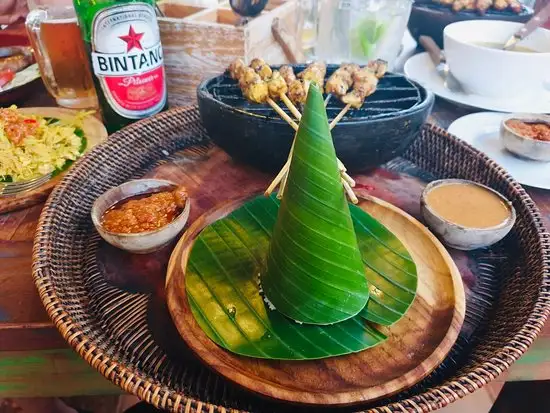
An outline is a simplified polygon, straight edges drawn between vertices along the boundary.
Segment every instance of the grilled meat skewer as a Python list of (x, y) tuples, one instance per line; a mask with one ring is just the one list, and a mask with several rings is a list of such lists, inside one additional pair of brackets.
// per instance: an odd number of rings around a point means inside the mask
[(482, 14), (484, 14), (487, 10), (493, 6), (493, 0), (477, 0), (476, 5), (476, 9)]
[(263, 59), (259, 58), (256, 58), (252, 59), (249, 65), (250, 67), (256, 71), (258, 71), (261, 67), (262, 66), (266, 64), (266, 63)]
[(273, 99), (278, 99), (284, 94), (288, 93), (288, 86), (285, 80), (279, 71), (276, 70), (272, 72), (272, 77), (267, 81), (268, 89), (269, 96)]
[(327, 81), (325, 87), (325, 92), (328, 94), (332, 94), (339, 97), (344, 96), (353, 84), (353, 73), (345, 68), (339, 67), (330, 77)]
[(366, 98), (374, 93), (378, 84), (378, 80), (384, 76), (387, 70), (387, 62), (381, 59), (377, 59), (368, 63), (366, 66), (357, 71), (353, 75), (353, 91), (342, 97), (342, 102), (354, 108), (360, 108)]
[(372, 94), (376, 89), (378, 83), (378, 79), (373, 71), (369, 67), (365, 67), (354, 74), (354, 79), (353, 90), (342, 97), (342, 102), (352, 107), (357, 109), (361, 107), (366, 97)]
[(280, 67), (279, 71), (282, 76), (286, 82), (288, 84), (297, 79), (294, 73), (294, 71), (292, 67), (287, 65), (284, 65)]
[(314, 82), (319, 86), (322, 90), (324, 85), (324, 80), (326, 73), (326, 64), (322, 62), (314, 62), (305, 69), (297, 76), (305, 82)]
[(229, 66), (229, 71), (230, 75), (233, 79), (238, 80), (241, 76), (242, 71), (246, 68), (246, 66), (241, 58), (236, 58)]
[(375, 75), (378, 79), (380, 79), (386, 74), (388, 67), (388, 63), (385, 61), (381, 59), (377, 59), (372, 61), (371, 61), (367, 64), (367, 68), (369, 68)]

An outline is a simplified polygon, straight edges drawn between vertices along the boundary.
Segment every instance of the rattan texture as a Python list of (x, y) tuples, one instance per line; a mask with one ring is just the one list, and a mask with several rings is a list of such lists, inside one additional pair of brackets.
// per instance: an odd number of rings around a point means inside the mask
[[(102, 279), (95, 262), (95, 253), (98, 242), (89, 214), (93, 200), (109, 188), (141, 175), (156, 163), (185, 148), (208, 141), (196, 108), (178, 108), (132, 125), (111, 136), (107, 142), (95, 148), (75, 165), (52, 193), (41, 215), (33, 249), (33, 276), (41, 299), (49, 315), (67, 342), (90, 364), (107, 378), (125, 390), (158, 407), (174, 412), (304, 412), (313, 410), (262, 399), (235, 386), (211, 371), (190, 355), (176, 360), (158, 345), (147, 318), (149, 295), (119, 290)], [(550, 310), (550, 240), (535, 204), (517, 182), (491, 160), (437, 127), (426, 126), (405, 157), (408, 162), (438, 178), (453, 177), (474, 180), (497, 189), (513, 202), (519, 218), (505, 246), (510, 256), (495, 286), (481, 292), (480, 300), (491, 304), (484, 311), (473, 309), (467, 317), (481, 320), (473, 338), (466, 343), (458, 342), (449, 358), (425, 381), (406, 392), (370, 405), (338, 410), (360, 412), (429, 412), (442, 407), (482, 387), (504, 371), (526, 351), (541, 330)]]

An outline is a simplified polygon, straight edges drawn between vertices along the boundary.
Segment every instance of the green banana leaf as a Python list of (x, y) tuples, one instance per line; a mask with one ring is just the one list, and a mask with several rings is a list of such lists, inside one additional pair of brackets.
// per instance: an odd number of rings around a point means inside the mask
[(361, 311), (360, 315), (369, 321), (386, 326), (390, 326), (399, 320), (411, 306), (416, 295), (417, 283), (416, 265), (402, 243), (386, 228), (379, 222), (356, 206), (350, 205), (351, 212), (357, 234), (368, 233), (369, 236), (358, 236), (358, 242), (365, 269), (366, 277), (369, 282), (370, 298), (365, 308)]
[[(299, 324), (275, 310), (270, 310), (262, 297), (258, 283), (258, 274), (264, 269), (270, 242), (280, 203), (274, 196), (267, 198), (259, 196), (202, 230), (192, 247), (187, 267), (185, 280), (188, 299), (194, 317), (208, 337), (222, 347), (237, 354), (258, 358), (296, 360), (316, 359), (348, 354), (368, 349), (384, 341), (386, 337), (379, 331), (377, 325), (366, 320), (360, 315), (333, 325)], [(389, 281), (390, 287), (386, 282), (377, 283), (381, 276), (367, 268), (366, 275), (381, 289), (370, 295), (386, 297), (385, 288), (391, 288), (405, 278), (403, 269), (393, 266), (399, 264), (398, 257), (402, 257), (402, 261), (411, 277), (416, 275), (415, 268), (406, 250), (395, 236), (362, 209), (352, 206), (351, 215), (364, 262), (373, 263)], [(381, 307), (386, 311), (400, 311), (404, 307), (388, 307), (403, 299), (402, 294), (391, 291), (398, 300), (382, 300)], [(372, 311), (380, 311), (377, 304)]]
[(274, 197), (267, 198), (260, 196), (249, 202), (226, 217), (210, 225), (201, 232), (193, 245), (186, 272), (186, 289), (192, 313), (205, 333), (220, 346), (237, 354), (260, 358), (298, 360), (324, 358), (358, 352), (381, 343), (387, 338), (359, 316), (331, 325), (323, 326), (299, 324), (275, 310), (270, 310), (262, 297), (258, 283), (258, 275), (263, 270), (280, 202)]
[(289, 174), (270, 245), (265, 271), (260, 272), (261, 285), (266, 296), (278, 311), (294, 320), (304, 323), (325, 325), (341, 322), (357, 315), (365, 306), (369, 297), (369, 290), (359, 249), (341, 179), (322, 95), (318, 87), (312, 85), (309, 90), (304, 111), (296, 137)]

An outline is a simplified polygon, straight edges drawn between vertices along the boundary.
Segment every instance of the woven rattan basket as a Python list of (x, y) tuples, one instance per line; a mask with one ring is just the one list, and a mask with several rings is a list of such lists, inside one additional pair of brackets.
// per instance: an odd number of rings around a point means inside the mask
[[(175, 412), (291, 412), (312, 411), (306, 407), (290, 406), (260, 398), (239, 388), (213, 373), (190, 354), (175, 358), (159, 344), (145, 310), (152, 305), (149, 295), (123, 291), (109, 284), (100, 276), (95, 260), (98, 241), (89, 217), (90, 207), (95, 198), (110, 187), (139, 176), (174, 152), (207, 141), (196, 108), (179, 108), (133, 125), (115, 134), (104, 144), (96, 148), (75, 165), (53, 192), (42, 213), (34, 244), (33, 276), (46, 310), (67, 342), (89, 363), (115, 384), (160, 408)], [(407, 163), (434, 177), (456, 177), (474, 180), (495, 188), (513, 201), (518, 216), (516, 226), (504, 245), (503, 264), (485, 280), (478, 280), (479, 300), (469, 300), (466, 318), (477, 329), (466, 338), (460, 338), (445, 362), (424, 381), (405, 392), (371, 405), (344, 409), (348, 411), (393, 412), (428, 412), (444, 406), (480, 388), (505, 370), (526, 351), (542, 328), (550, 310), (550, 277), (548, 273), (550, 242), (536, 207), (524, 190), (500, 166), (437, 127), (427, 126), (405, 156)]]

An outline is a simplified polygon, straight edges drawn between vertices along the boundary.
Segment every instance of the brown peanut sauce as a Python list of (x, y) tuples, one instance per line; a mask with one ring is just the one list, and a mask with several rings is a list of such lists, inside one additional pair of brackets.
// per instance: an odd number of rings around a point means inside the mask
[(487, 228), (499, 225), (511, 216), (511, 211), (508, 205), (499, 197), (490, 191), (476, 185), (465, 183), (451, 183), (443, 185), (437, 186), (427, 194), (426, 201), (431, 210), (442, 218), (453, 223), (466, 227), (475, 228)]

